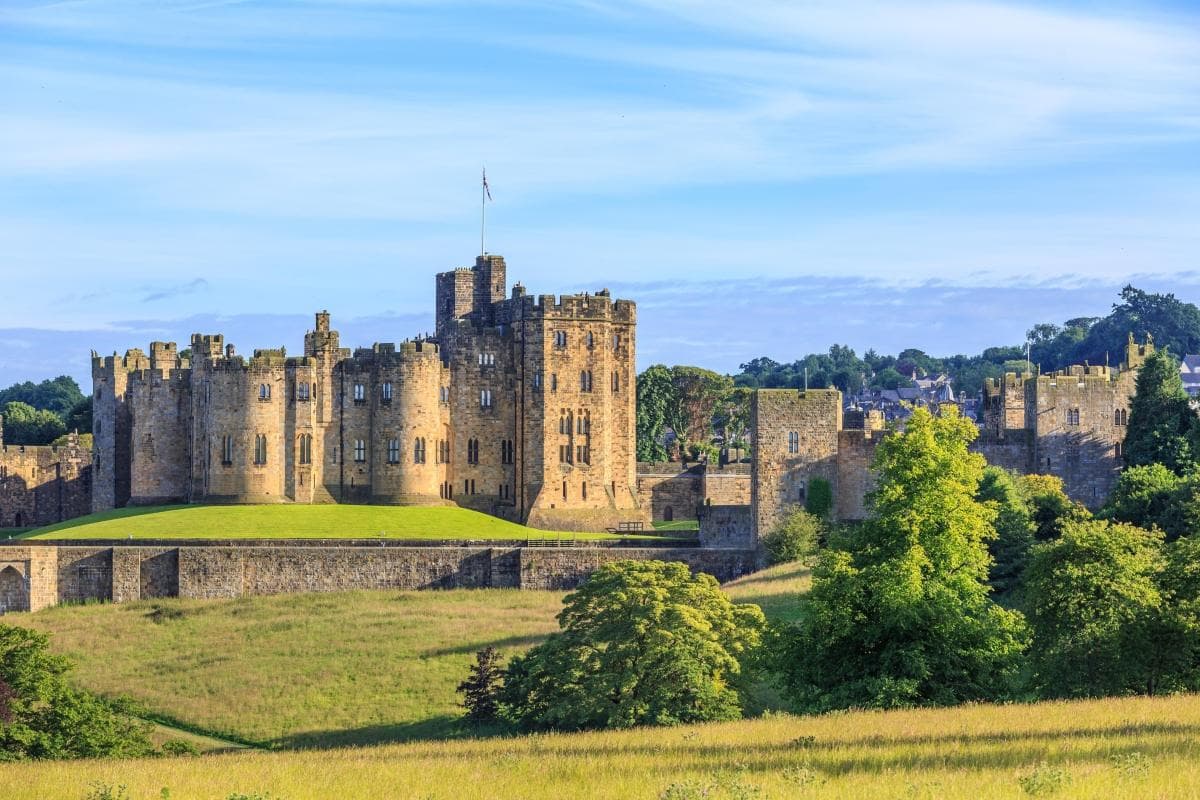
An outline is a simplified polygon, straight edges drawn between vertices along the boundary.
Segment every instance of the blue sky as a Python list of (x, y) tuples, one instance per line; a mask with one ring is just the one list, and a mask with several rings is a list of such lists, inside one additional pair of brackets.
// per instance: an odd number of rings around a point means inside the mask
[(787, 360), (837, 342), (889, 352), (913, 345), (939, 355), (1020, 341), (1030, 324), (1106, 312), (1123, 282), (1200, 299), (1200, 10), (1188, 3), (704, 2), (649, 0), (454, 3), (389, 0), (267, 2), (202, 0), (31, 2), (0, 3), (0, 262), (3, 266), (0, 385), (64, 372), (85, 378), (90, 348), (109, 353), (163, 338), (185, 341), (193, 331), (224, 332), (243, 350), (284, 344), (297, 351), (314, 309), (329, 308), (348, 345), (403, 338), (432, 328), (433, 272), (471, 263), (478, 248), (479, 168), (486, 163), (495, 201), (489, 208), (488, 250), (506, 255), (510, 277), (539, 293), (608, 288), (640, 302), (640, 362), (696, 363), (726, 371), (759, 354)]

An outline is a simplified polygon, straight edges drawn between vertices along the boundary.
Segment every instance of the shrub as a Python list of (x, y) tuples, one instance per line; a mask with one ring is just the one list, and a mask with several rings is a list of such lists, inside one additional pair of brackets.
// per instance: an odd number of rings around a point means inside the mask
[(828, 519), (833, 509), (833, 496), (831, 484), (827, 479), (817, 477), (810, 480), (807, 490), (805, 508), (809, 513), (824, 520)]
[(171, 756), (192, 756), (199, 755), (200, 751), (193, 743), (180, 739), (170, 739), (163, 743), (161, 747), (163, 754)]
[(131, 717), (123, 706), (74, 689), (67, 684), (66, 675), (71, 665), (67, 659), (49, 653), (47, 635), (19, 627), (0, 624), (0, 683), (6, 686), (3, 712), (8, 721), (0, 729), (0, 760), (80, 758), (89, 757), (131, 757), (151, 755), (155, 752), (148, 738), (149, 726)]
[(468, 678), (458, 685), (457, 692), (463, 695), (462, 704), (467, 711), (466, 718), (474, 724), (484, 724), (496, 722), (499, 718), (499, 700), (503, 685), (503, 677), (500, 654), (495, 647), (489, 646), (476, 653), (476, 662), (471, 668)]
[(502, 708), (508, 718), (527, 729), (621, 728), (644, 724), (663, 725), (741, 717), (745, 667), (759, 646), (766, 619), (756, 605), (733, 605), (712, 576), (691, 573), (686, 565), (656, 561), (618, 561), (600, 567), (576, 591), (566, 597), (558, 619), (562, 630), (524, 655), (513, 658), (505, 674)]
[(823, 525), (821, 519), (803, 508), (797, 508), (790, 512), (780, 525), (763, 538), (763, 544), (767, 551), (769, 561), (773, 564), (795, 561), (809, 557), (817, 552), (823, 530)]

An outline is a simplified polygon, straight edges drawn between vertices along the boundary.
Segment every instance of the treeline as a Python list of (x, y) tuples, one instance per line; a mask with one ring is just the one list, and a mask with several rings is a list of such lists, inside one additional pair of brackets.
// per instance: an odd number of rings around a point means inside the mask
[[(762, 356), (740, 365), (740, 372), (732, 377), (735, 386), (757, 388), (799, 388), (804, 386), (806, 370), (808, 386), (815, 388), (835, 387), (846, 393), (856, 393), (866, 386), (873, 389), (893, 389), (911, 385), (912, 376), (947, 374), (956, 392), (972, 396), (978, 393), (986, 379), (1026, 367), (1024, 345), (990, 347), (977, 355), (931, 356), (918, 349), (906, 349), (895, 355), (882, 355), (870, 349), (861, 358), (849, 347), (834, 344), (827, 353), (810, 354), (787, 364)], [(1152, 294), (1127, 285), (1107, 317), (1075, 317), (1062, 324), (1040, 323), (1029, 330), (1030, 362), (1047, 372), (1083, 362), (1119, 364), (1130, 332), (1140, 340), (1149, 333), (1157, 345), (1179, 356), (1200, 351), (1200, 310), (1193, 304), (1180, 301), (1172, 294)]]
[(84, 396), (75, 380), (67, 375), (37, 383), (27, 382), (14, 384), (0, 391), (0, 414), (3, 418), (5, 444), (42, 445), (55, 443), (72, 431), (90, 435), (92, 428), (92, 401), (90, 396)]

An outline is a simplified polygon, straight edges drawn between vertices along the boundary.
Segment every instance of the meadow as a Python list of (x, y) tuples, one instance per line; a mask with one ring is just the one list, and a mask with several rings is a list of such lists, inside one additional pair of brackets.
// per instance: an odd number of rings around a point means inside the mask
[(1001, 800), (1039, 796), (1058, 798), (1196, 798), (1200, 792), (1200, 695), (878, 712), (856, 712), (814, 717), (775, 715), (755, 720), (664, 729), (399, 744), (309, 752), (264, 753), (252, 751), (157, 760), (14, 763), (0, 769), (0, 797), (83, 800), (91, 785), (126, 786), (129, 800), (224, 800), (234, 794), (262, 793), (276, 800), (327, 800), (332, 797), (371, 800), (560, 800), (564, 798), (694, 800), (777, 800), (800, 797), (875, 800), (882, 798)]
[[(216, 600), (159, 600), (120, 604), (63, 605), (30, 614), (11, 615), (4, 620), (51, 633), (53, 648), (76, 661), (75, 682), (105, 696), (128, 695), (153, 717), (236, 740), (273, 748), (350, 745), (460, 735), (456, 688), (479, 649), (492, 644), (507, 656), (528, 648), (556, 629), (563, 592), (493, 589), (292, 595)], [(757, 602), (772, 615), (788, 614), (808, 587), (808, 571), (799, 565), (783, 565), (727, 585), (727, 591), (740, 602)], [(777, 704), (766, 686), (754, 697), (757, 705)]]
[(394, 506), (327, 504), (280, 504), (272, 505), (190, 505), (124, 508), (88, 515), (26, 532), (21, 538), (82, 539), (172, 539), (359, 538), (483, 540), (519, 540), (560, 537), (591, 540), (627, 538), (656, 539), (656, 535), (617, 535), (605, 533), (557, 533), (528, 528), (490, 515), (454, 506)]

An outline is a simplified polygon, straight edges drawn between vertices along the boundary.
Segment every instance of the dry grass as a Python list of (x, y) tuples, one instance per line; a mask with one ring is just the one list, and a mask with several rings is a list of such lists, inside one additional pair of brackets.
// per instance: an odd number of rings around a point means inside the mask
[(994, 800), (1042, 796), (1057, 798), (1194, 798), (1200, 795), (1200, 696), (1180, 696), (1014, 706), (973, 706), (949, 709), (847, 714), (810, 718), (779, 716), (743, 722), (670, 729), (643, 729), (625, 732), (419, 743), (315, 752), (249, 753), (128, 762), (23, 763), (0, 769), (0, 797), (81, 800), (91, 782), (127, 785), (131, 800), (155, 800), (164, 786), (173, 800), (223, 800), (233, 793), (263, 792), (279, 800), (359, 799), (364, 800), (559, 800), (563, 798), (710, 798), (755, 798), (759, 800), (790, 798), (962, 798)]

